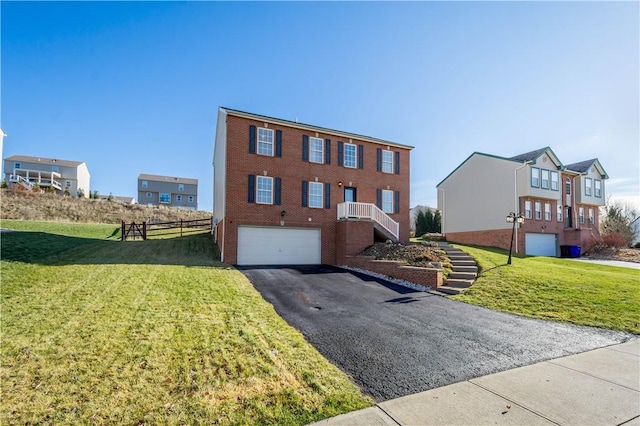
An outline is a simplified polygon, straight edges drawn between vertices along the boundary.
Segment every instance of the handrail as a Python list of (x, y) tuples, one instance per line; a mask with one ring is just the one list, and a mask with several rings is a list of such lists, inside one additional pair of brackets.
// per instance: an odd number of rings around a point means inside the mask
[(393, 235), (397, 239), (399, 235), (399, 223), (394, 220), (375, 205), (370, 203), (350, 202), (339, 203), (337, 210), (337, 218), (340, 219), (347, 218), (370, 219), (377, 223), (382, 227)]

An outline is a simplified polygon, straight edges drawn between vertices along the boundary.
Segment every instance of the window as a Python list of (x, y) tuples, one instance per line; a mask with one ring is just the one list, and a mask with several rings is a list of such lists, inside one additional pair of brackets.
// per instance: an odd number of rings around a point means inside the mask
[(316, 163), (323, 163), (324, 153), (324, 143), (323, 139), (314, 137), (309, 137), (309, 161)]
[(182, 202), (182, 195), (176, 195), (176, 202)]
[(585, 178), (585, 195), (590, 196), (592, 195), (592, 178)]
[(51, 167), (52, 171), (53, 172), (59, 172), (59, 167), (56, 165), (55, 165)]
[(178, 184), (178, 191), (179, 191), (183, 192), (184, 190), (184, 184)]
[(602, 183), (601, 180), (596, 179), (595, 181), (594, 179), (594, 196), (599, 198), (602, 197), (602, 193), (601, 186)]
[(392, 213), (394, 212), (393, 205), (393, 191), (389, 190), (382, 190), (382, 208), (383, 212), (388, 213)]
[(17, 162), (15, 163), (14, 164), (14, 169), (20, 169), (21, 167), (21, 163)]
[(147, 180), (143, 180), (141, 183), (141, 187), (144, 188), (148, 188), (148, 182)]
[(589, 208), (588, 215), (589, 213), (589, 224), (592, 224), (592, 226), (595, 222), (594, 210), (593, 208)]
[(545, 203), (545, 220), (547, 221), (551, 221), (552, 217), (551, 212), (551, 204), (549, 203)]
[(565, 185), (565, 191), (566, 195), (571, 195), (571, 182), (570, 178), (566, 178)]
[(583, 224), (585, 220), (584, 212), (584, 208), (583, 207), (579, 207), (579, 223)]
[(386, 150), (382, 150), (382, 171), (385, 173), (393, 173), (393, 151)]
[(159, 200), (160, 203), (170, 204), (171, 200), (170, 194), (168, 193), (160, 193)]
[(152, 193), (150, 192), (146, 192), (146, 196), (147, 198), (151, 198), (152, 197)]
[(263, 155), (273, 156), (273, 130), (259, 127), (257, 130), (258, 142), (257, 153)]
[(194, 196), (188, 196), (188, 203), (193, 203), (194, 201)]
[(357, 163), (356, 145), (345, 143), (344, 146), (344, 166), (346, 167), (355, 168)]
[(541, 202), (535, 202), (535, 218), (536, 220), (540, 220), (542, 219)]
[(563, 220), (563, 208), (561, 204), (558, 204), (557, 207), (557, 220), (558, 222), (562, 222)]
[(264, 176), (257, 176), (257, 187), (256, 202), (260, 204), (273, 204), (273, 178)]
[(540, 169), (538, 168), (532, 167), (531, 170), (531, 186), (534, 187), (539, 187), (540, 185)]
[(551, 171), (551, 189), (557, 191), (559, 188), (559, 176), (558, 172)]
[(541, 187), (544, 189), (549, 189), (550, 185), (550, 177), (549, 179), (550, 171), (548, 170), (541, 170)]
[(67, 187), (68, 188), (72, 186), (72, 182), (70, 180), (66, 180), (65, 183), (65, 187)]
[(525, 218), (530, 219), (532, 218), (532, 210), (531, 201), (525, 201)]
[(309, 182), (309, 195), (308, 206), (312, 208), (322, 208), (323, 194), (323, 184), (318, 182)]

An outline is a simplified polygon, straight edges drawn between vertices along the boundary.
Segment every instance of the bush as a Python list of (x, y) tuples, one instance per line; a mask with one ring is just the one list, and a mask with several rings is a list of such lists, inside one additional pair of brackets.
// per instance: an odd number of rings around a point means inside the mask
[(619, 233), (609, 233), (603, 235), (599, 237), (591, 237), (587, 243), (584, 250), (585, 254), (593, 254), (600, 253), (604, 251), (613, 250), (617, 251), (620, 248), (628, 246), (628, 242), (624, 235)]

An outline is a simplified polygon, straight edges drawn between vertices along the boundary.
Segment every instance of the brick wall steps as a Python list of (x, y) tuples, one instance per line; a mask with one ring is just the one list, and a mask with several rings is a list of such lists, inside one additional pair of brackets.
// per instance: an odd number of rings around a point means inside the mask
[(439, 246), (446, 253), (452, 264), (452, 271), (444, 282), (442, 286), (437, 289), (439, 292), (452, 295), (458, 294), (464, 291), (473, 285), (477, 276), (478, 268), (476, 263), (470, 255), (459, 249), (451, 246), (445, 242), (438, 242)]

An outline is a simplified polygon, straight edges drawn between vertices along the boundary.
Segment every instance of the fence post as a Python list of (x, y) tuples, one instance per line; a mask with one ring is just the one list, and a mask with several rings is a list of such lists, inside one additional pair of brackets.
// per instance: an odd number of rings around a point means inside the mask
[(182, 238), (183, 234), (183, 221), (184, 220), (180, 219), (180, 235)]
[(146, 240), (147, 238), (147, 222), (145, 221), (142, 222), (143, 228), (142, 236), (143, 240)]
[(125, 241), (125, 222), (123, 219), (121, 222), (121, 241)]

